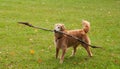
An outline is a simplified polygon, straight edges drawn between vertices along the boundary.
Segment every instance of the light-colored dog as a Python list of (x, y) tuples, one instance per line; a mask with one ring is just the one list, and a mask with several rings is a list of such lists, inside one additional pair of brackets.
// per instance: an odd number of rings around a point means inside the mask
[[(81, 43), (77, 40), (73, 38), (63, 34), (56, 32), (55, 31), (55, 38), (56, 52), (56, 58), (58, 58), (59, 50), (62, 49), (62, 54), (60, 59), (60, 63), (63, 63), (64, 57), (65, 54), (68, 47), (73, 47), (72, 57), (73, 56), (74, 56), (76, 52), (76, 48), (79, 47), (77, 46), (81, 44), (86, 50), (89, 56), (92, 56), (92, 54), (88, 45)], [(87, 35), (87, 34), (90, 29), (90, 23), (87, 21), (83, 20), (82, 22), (83, 26), (83, 28), (78, 30), (66, 30), (64, 24), (56, 24), (55, 26), (55, 30), (57, 31), (61, 31), (73, 36), (74, 36), (84, 41), (89, 44), (90, 44), (90, 40), (88, 36)]]

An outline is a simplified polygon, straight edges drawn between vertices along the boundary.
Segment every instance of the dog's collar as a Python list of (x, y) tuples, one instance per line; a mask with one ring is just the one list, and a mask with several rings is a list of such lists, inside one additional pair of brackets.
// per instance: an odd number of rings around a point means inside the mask
[(56, 39), (61, 39), (63, 37), (60, 37)]
[[(59, 31), (54, 30), (54, 32), (62, 35), (64, 33), (60, 33)], [(62, 36), (61, 36), (57, 38), (58, 40), (64, 37)]]

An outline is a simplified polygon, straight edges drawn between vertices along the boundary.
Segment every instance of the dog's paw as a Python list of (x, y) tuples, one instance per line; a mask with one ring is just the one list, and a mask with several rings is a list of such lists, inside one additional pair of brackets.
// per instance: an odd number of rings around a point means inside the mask
[(89, 56), (92, 57), (93, 57), (93, 55)]
[(63, 62), (63, 60), (60, 60), (60, 64), (64, 63)]
[(92, 53), (88, 56), (93, 57), (93, 54)]
[(71, 54), (70, 57), (74, 57), (75, 55), (76, 54)]

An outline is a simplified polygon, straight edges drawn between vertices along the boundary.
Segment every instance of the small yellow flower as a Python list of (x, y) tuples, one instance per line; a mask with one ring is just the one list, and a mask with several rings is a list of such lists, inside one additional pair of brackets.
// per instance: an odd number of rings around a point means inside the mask
[(34, 50), (30, 50), (30, 54), (34, 55), (33, 54), (36, 52)]

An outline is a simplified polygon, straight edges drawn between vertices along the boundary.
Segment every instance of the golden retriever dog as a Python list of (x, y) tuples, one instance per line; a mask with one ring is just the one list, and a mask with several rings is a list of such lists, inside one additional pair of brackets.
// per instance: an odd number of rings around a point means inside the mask
[[(63, 63), (64, 57), (65, 54), (68, 47), (73, 47), (72, 57), (73, 56), (77, 53), (76, 52), (78, 45), (80, 45), (80, 44), (85, 48), (87, 52), (90, 57), (92, 56), (92, 54), (90, 50), (89, 46), (83, 43), (81, 43), (77, 40), (73, 38), (63, 34), (56, 32), (53, 34), (55, 35), (55, 39), (56, 51), (56, 58), (58, 58), (59, 50), (62, 49), (62, 54), (60, 58), (60, 63)], [(65, 24), (55, 24), (55, 29), (53, 30), (60, 31), (61, 31), (68, 34), (76, 37), (80, 39), (89, 44), (90, 44), (90, 40), (87, 34), (90, 29), (90, 23), (88, 21), (84, 20), (82, 22), (83, 28), (82, 29), (74, 30), (66, 30), (65, 26), (63, 25)]]

